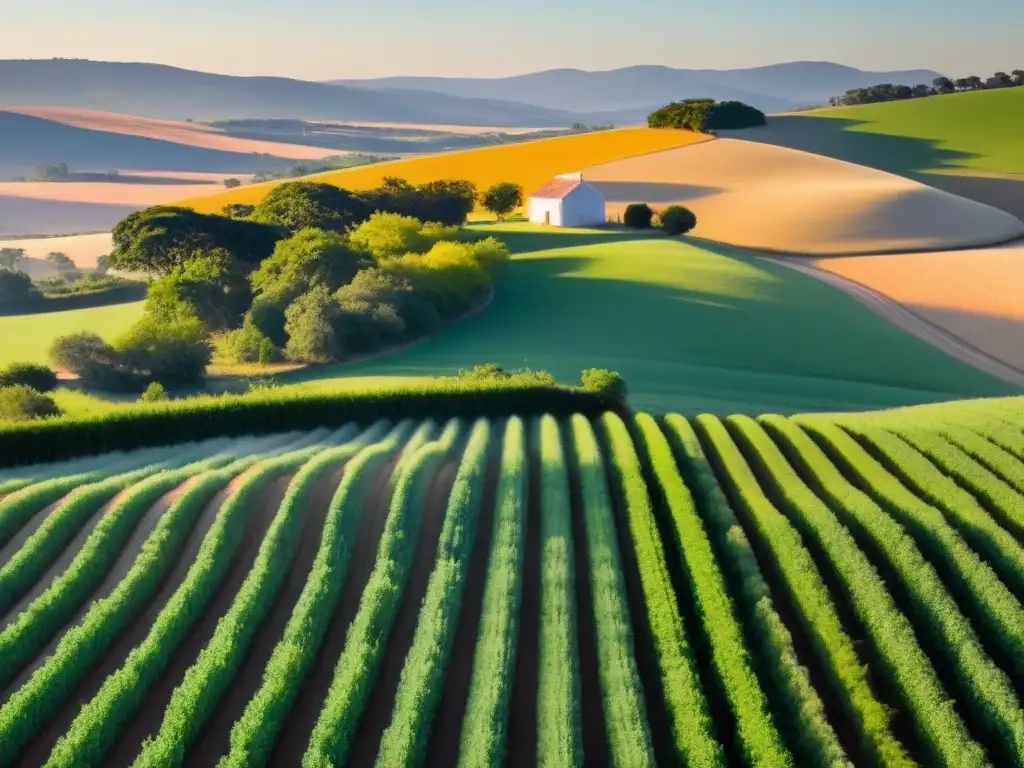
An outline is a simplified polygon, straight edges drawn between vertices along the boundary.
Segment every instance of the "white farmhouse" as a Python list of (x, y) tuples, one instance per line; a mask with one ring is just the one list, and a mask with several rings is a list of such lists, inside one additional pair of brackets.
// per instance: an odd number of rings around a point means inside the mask
[(584, 181), (582, 173), (573, 173), (558, 176), (548, 182), (529, 196), (527, 206), (528, 219), (532, 222), (562, 227), (581, 227), (606, 224), (605, 196), (598, 190)]

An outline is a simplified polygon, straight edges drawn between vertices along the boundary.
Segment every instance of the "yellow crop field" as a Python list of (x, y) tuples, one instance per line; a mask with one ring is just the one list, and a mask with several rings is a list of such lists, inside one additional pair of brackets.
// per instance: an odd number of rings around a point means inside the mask
[[(527, 194), (555, 175), (583, 170), (588, 166), (678, 147), (707, 140), (711, 137), (687, 131), (641, 128), (625, 128), (410, 158), (368, 166), (327, 172), (310, 176), (304, 179), (329, 183), (349, 190), (365, 190), (378, 186), (386, 176), (398, 176), (416, 185), (439, 179), (464, 179), (474, 182), (481, 190), (497, 182), (510, 181), (522, 185)], [(227, 204), (258, 204), (271, 189), (283, 180), (245, 186), (208, 196), (193, 198), (177, 203), (204, 213), (219, 213)]]

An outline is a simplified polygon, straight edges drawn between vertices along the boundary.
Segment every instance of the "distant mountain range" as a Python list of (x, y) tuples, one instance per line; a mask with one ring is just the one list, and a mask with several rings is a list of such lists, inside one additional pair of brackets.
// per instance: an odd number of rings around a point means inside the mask
[(928, 70), (869, 72), (829, 62), (794, 62), (753, 68), (730, 70), (690, 70), (656, 66), (635, 66), (607, 71), (587, 71), (576, 69), (558, 69), (504, 78), (397, 77), (365, 80), (333, 80), (332, 84), (382, 90), (427, 91), (465, 98), (491, 98), (580, 113), (618, 112), (643, 116), (656, 107), (675, 100), (692, 97), (741, 100), (769, 112), (784, 111), (810, 105), (827, 103), (828, 97), (840, 95), (851, 89), (882, 83), (914, 85), (931, 82), (941, 74)]
[(0, 60), (0, 107), (21, 105), (73, 107), (152, 117), (203, 121), (252, 118), (532, 127), (567, 126), (574, 122), (627, 124), (641, 122), (649, 111), (670, 101), (697, 96), (741, 100), (772, 113), (823, 102), (850, 89), (881, 83), (906, 84), (929, 83), (940, 74), (927, 70), (868, 72), (828, 62), (799, 62), (736, 70), (687, 70), (656, 66), (637, 66), (602, 72), (561, 69), (503, 78), (400, 77), (369, 80), (340, 80), (323, 83), (276, 77), (242, 77), (205, 73), (156, 64), (100, 62), (74, 59)]

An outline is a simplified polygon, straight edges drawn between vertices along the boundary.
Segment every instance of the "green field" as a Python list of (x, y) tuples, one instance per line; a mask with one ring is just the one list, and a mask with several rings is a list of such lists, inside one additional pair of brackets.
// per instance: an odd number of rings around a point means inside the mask
[(0, 339), (4, 339), (0, 347), (0, 366), (13, 362), (48, 363), (48, 351), (54, 339), (60, 336), (80, 331), (92, 331), (108, 339), (113, 338), (128, 328), (143, 314), (143, 302), (137, 302), (61, 312), (33, 314), (0, 317)]
[(592, 231), (553, 231), (519, 223), (478, 228), (501, 236), (517, 256), (499, 278), (495, 299), (482, 313), (409, 350), (361, 364), (311, 369), (282, 376), (281, 381), (315, 380), (308, 385), (331, 389), (337, 376), (419, 376), (451, 374), (481, 362), (550, 370), (560, 381), (575, 382), (582, 368), (605, 367), (621, 371), (630, 386), (630, 402), (636, 407), (657, 411), (745, 413), (864, 409), (975, 396), (1008, 394), (1015, 391), (892, 326), (852, 299), (813, 279), (719, 245)]
[[(811, 111), (797, 115), (770, 118), (771, 133), (779, 132), (779, 143), (898, 173), (921, 173), (959, 170), (977, 174), (1024, 175), (1024, 142), (1021, 138), (1021, 127), (1024, 123), (1024, 87), (962, 93), (911, 100)], [(758, 140), (756, 132), (747, 132), (742, 137)]]
[[(1016, 391), (901, 331), (846, 296), (816, 280), (723, 246), (651, 236), (588, 230), (558, 231), (516, 223), (475, 227), (505, 239), (516, 256), (499, 277), (494, 301), (488, 308), (414, 348), (363, 363), (313, 368), (279, 376), (282, 382), (323, 390), (376, 388), (389, 379), (449, 375), (482, 362), (496, 362), (508, 368), (527, 367), (550, 370), (561, 382), (574, 383), (584, 367), (607, 367), (625, 375), (635, 407), (661, 412), (761, 413), (867, 409), (970, 397), (1012, 394)], [(128, 326), (142, 310), (138, 304), (63, 314), (0, 319), (0, 334), (15, 341), (14, 352), (4, 346), (4, 358), (41, 360), (55, 335), (88, 328), (109, 336)], [(71, 412), (82, 413), (82, 399), (69, 403)]]

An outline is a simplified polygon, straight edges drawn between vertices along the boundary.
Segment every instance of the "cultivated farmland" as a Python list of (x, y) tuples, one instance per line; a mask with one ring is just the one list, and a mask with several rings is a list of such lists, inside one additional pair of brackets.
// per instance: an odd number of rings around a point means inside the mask
[[(423, 398), (419, 417), (230, 437), (0, 469), (0, 766), (514, 765), (1009, 766), (1024, 762), (1024, 398), (966, 401), (870, 413), (715, 417), (600, 411), (593, 400), (549, 399), (539, 390), (520, 415), (488, 417)], [(111, 422), (89, 438), (122, 445), (127, 437)], [(38, 450), (57, 437), (35, 426)], [(258, 404), (240, 428), (260, 422)]]

